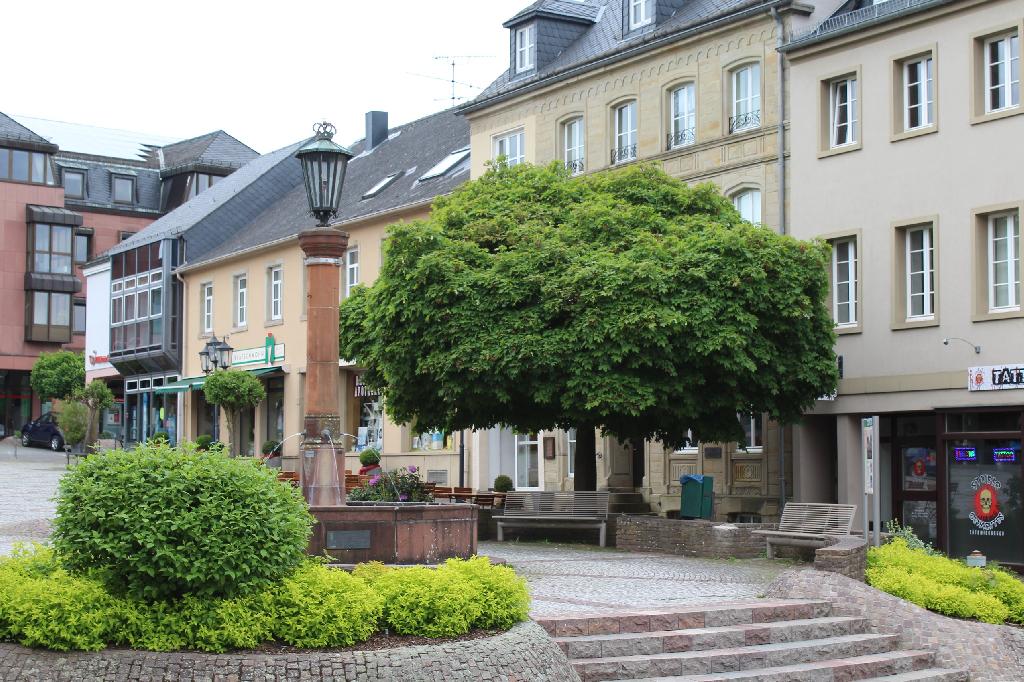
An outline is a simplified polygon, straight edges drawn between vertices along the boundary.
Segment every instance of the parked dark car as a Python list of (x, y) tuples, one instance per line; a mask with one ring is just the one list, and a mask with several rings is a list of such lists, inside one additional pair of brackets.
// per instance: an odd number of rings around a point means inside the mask
[(56, 416), (51, 412), (47, 412), (37, 419), (26, 424), (21, 431), (21, 441), (23, 446), (29, 446), (38, 445), (47, 447), (56, 452), (62, 451), (64, 447), (64, 438), (58, 426)]

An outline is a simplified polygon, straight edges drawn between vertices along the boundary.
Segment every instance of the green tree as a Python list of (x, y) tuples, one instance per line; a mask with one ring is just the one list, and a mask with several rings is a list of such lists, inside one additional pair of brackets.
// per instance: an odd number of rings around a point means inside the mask
[(203, 386), (204, 395), (208, 402), (218, 405), (225, 410), (229, 444), (229, 451), (233, 451), (235, 422), (240, 410), (254, 407), (264, 400), (266, 393), (261, 381), (249, 372), (233, 370), (218, 370), (208, 377)]
[(729, 441), (743, 438), (736, 413), (764, 412), (788, 424), (837, 383), (833, 325), (827, 307), (829, 246), (821, 242), (803, 242), (744, 222), (727, 199), (710, 184), (689, 187), (652, 165), (638, 164), (616, 171), (573, 178), (564, 168), (498, 165), (435, 203), (430, 219), (391, 226), (381, 275), (371, 287), (359, 288), (340, 306), (341, 357), (359, 359), (367, 386), (383, 391), (388, 412), (395, 421), (448, 431), (504, 424), (522, 432), (577, 427), (576, 487), (583, 490), (596, 486), (594, 428), (621, 439), (656, 438), (675, 446), (692, 439)]
[(87, 427), (84, 441), (88, 444), (94, 444), (97, 439), (99, 414), (102, 410), (111, 408), (115, 402), (114, 396), (107, 384), (100, 380), (96, 379), (83, 388), (78, 390), (72, 395), (72, 399), (84, 405), (87, 410)]
[(66, 445), (73, 447), (85, 441), (89, 427), (89, 410), (82, 402), (68, 401), (61, 406), (61, 410), (58, 416), (58, 424), (61, 430)]
[(83, 354), (69, 351), (58, 351), (51, 353), (41, 353), (30, 372), (30, 385), (41, 401), (66, 398), (72, 395), (76, 389), (84, 388), (85, 378), (85, 368)]

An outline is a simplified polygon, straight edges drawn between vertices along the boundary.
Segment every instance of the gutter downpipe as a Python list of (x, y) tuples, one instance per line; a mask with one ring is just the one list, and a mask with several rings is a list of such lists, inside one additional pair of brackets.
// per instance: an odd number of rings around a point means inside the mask
[[(781, 50), (784, 44), (784, 24), (777, 7), (773, 6), (770, 11), (776, 25), (778, 65), (778, 109), (777, 152), (778, 186), (779, 204), (778, 209), (780, 234), (786, 235), (786, 175), (785, 152), (786, 83), (785, 56)], [(785, 428), (780, 424), (779, 431), (779, 452), (778, 456), (779, 478), (779, 512), (781, 516), (785, 504), (787, 490), (785, 474)]]

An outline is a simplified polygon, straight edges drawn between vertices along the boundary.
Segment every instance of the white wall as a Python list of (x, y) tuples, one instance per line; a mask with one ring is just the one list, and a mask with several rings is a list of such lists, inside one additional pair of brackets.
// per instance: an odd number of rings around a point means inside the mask
[(88, 380), (101, 376), (109, 376), (117, 373), (108, 361), (94, 362), (92, 358), (109, 356), (110, 304), (110, 261), (83, 269), (87, 282), (85, 354), (85, 363)]

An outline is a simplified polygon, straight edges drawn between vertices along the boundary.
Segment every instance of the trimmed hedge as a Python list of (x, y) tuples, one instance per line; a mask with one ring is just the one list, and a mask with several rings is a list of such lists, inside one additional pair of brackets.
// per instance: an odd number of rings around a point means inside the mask
[(903, 538), (896, 538), (881, 547), (868, 549), (867, 581), (876, 588), (941, 614), (963, 618), (971, 618), (990, 623), (1016, 622), (1024, 624), (1024, 583), (1013, 574), (997, 567), (981, 568), (968, 567), (962, 562), (939, 555), (932, 555), (921, 549), (911, 549)]
[(111, 593), (147, 600), (167, 599), (189, 595), (208, 597), (232, 597), (276, 583), (303, 562), (313, 521), (298, 489), (276, 480), (275, 472), (249, 459), (230, 459), (218, 448), (200, 452), (193, 443), (175, 449), (155, 438), (129, 452), (119, 450), (90, 456), (61, 479), (52, 541), (64, 567), (77, 574), (89, 573), (103, 582)]
[(527, 618), (528, 596), (524, 581), (507, 567), (491, 566), (485, 557), (466, 561), (452, 560), (435, 570), (422, 567), (391, 569), (377, 563), (358, 566), (353, 574), (327, 567), (310, 559), (276, 585), (231, 598), (211, 598), (191, 594), (171, 600), (144, 600), (112, 594), (94, 577), (71, 574), (62, 567), (51, 549), (37, 545), (0, 559), (0, 640), (59, 650), (99, 650), (112, 645), (157, 651), (196, 650), (215, 652), (254, 648), (271, 640), (302, 648), (351, 646), (369, 638), (376, 630), (387, 627), (395, 633), (433, 637), (458, 636), (474, 628), (505, 629)]

